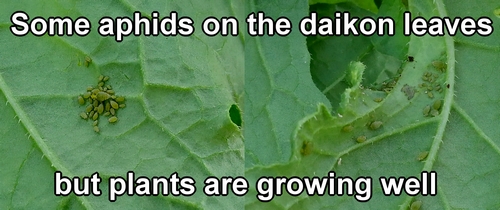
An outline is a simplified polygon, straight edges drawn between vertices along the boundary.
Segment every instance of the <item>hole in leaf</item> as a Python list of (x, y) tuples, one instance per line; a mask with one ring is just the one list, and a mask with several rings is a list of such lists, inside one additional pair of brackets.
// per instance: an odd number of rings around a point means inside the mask
[(238, 126), (241, 126), (242, 122), (241, 116), (241, 112), (239, 108), (236, 104), (232, 104), (234, 105), (231, 105), (229, 112), (230, 117), (232, 122)]

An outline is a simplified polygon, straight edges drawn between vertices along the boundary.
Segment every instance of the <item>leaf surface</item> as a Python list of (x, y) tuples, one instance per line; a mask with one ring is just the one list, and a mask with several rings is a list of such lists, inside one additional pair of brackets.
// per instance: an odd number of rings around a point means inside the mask
[[(70, 36), (15, 37), (9, 30), (11, 24), (8, 16), (2, 15), (0, 22), (0, 43), (2, 47), (0, 69), (1, 130), (0, 149), (2, 154), (0, 178), (0, 208), (45, 209), (67, 208), (84, 209), (104, 209), (115, 208), (126, 209), (149, 208), (202, 209), (221, 208), (225, 209), (242, 207), (243, 201), (235, 202), (234, 196), (220, 197), (208, 197), (203, 194), (203, 180), (209, 176), (242, 176), (244, 172), (243, 140), (239, 127), (232, 123), (229, 114), (230, 107), (241, 102), (243, 87), (243, 37), (208, 37), (200, 30), (203, 19), (209, 16), (235, 16), (240, 19), (244, 11), (240, 1), (210, 1), (210, 7), (195, 1), (139, 2), (105, 1), (67, 2), (44, 1), (39, 4), (26, 4), (19, 2), (10, 2), (2, 7), (2, 14), (11, 14), (21, 9), (32, 17), (68, 16), (74, 18), (85, 15), (92, 24), (92, 32), (86, 37)], [(119, 43), (112, 37), (102, 37), (97, 33), (98, 21), (104, 15), (112, 17), (132, 17), (133, 11), (140, 11), (145, 17), (150, 17), (152, 11), (158, 11), (161, 17), (170, 16), (170, 11), (177, 11), (180, 16), (190, 16), (194, 22), (195, 33), (190, 37), (174, 36), (129, 36)], [(135, 171), (135, 177), (169, 176), (176, 171), (180, 177), (191, 176), (196, 180), (197, 193), (192, 196), (120, 196), (115, 203), (108, 201), (108, 178), (115, 176), (125, 177), (128, 171)], [(118, 95), (126, 97), (126, 108), (120, 109), (117, 114), (119, 121), (111, 125), (102, 116), (99, 123), (100, 133), (93, 132), (92, 121), (82, 120), (78, 115), (86, 108), (77, 104), (76, 97), (85, 92), (88, 86), (96, 86), (100, 74), (111, 77), (109, 83)], [(100, 186), (103, 196), (75, 197), (54, 197), (53, 184), (55, 171), (61, 171), (64, 176), (89, 176), (97, 171), (103, 180)], [(84, 65), (85, 55), (93, 59), (89, 66)]]

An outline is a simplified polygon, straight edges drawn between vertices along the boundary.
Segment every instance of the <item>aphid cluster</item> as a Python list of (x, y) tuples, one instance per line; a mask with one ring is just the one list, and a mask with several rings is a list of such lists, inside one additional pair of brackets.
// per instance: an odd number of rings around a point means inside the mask
[(109, 77), (101, 75), (99, 78), (97, 87), (90, 86), (84, 94), (78, 96), (78, 103), (81, 105), (85, 105), (87, 101), (89, 103), (84, 112), (80, 113), (80, 117), (85, 120), (89, 119), (93, 120), (93, 128), (95, 132), (99, 132), (98, 122), (99, 116), (108, 116), (108, 123), (114, 123), (118, 121), (116, 114), (118, 109), (125, 108), (125, 98), (121, 96), (116, 96), (114, 91), (110, 85), (104, 84), (109, 81)]
[(434, 68), (438, 73), (434, 72), (425, 72), (422, 76), (423, 83), (419, 83), (419, 87), (424, 90), (424, 92), (430, 99), (434, 98), (434, 94), (433, 91), (440, 93), (443, 91), (442, 85), (436, 82), (439, 77), (441, 73), (445, 72), (447, 66), (444, 62), (440, 61), (434, 61), (433, 60), (432, 65)]
[(427, 105), (423, 110), (423, 114), (425, 117), (430, 116), (434, 117), (439, 116), (443, 101), (441, 100), (437, 100), (431, 105)]

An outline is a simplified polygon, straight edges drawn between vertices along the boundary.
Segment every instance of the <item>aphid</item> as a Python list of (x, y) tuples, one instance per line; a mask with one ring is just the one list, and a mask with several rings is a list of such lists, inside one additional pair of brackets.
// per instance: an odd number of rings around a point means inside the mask
[(342, 131), (345, 132), (350, 132), (355, 128), (351, 125), (346, 125), (342, 127)]
[(127, 106), (124, 104), (120, 104), (119, 107), (121, 108), (125, 108)]
[(108, 75), (107, 77), (106, 75), (103, 79), (104, 82), (108, 81), (109, 79)]
[(118, 109), (119, 107), (118, 103), (114, 102), (116, 101), (111, 100), (110, 103), (111, 107), (115, 109)]
[(117, 97), (115, 101), (120, 103), (125, 101), (125, 98), (123, 97)]
[(100, 75), (98, 81), (101, 82), (103, 81), (104, 77), (103, 75)]
[(103, 90), (105, 92), (107, 92), (108, 89), (106, 88), (108, 87), (104, 87)]
[(95, 95), (101, 91), (97, 88), (94, 89), (90, 92)]
[(408, 100), (410, 100), (414, 97), (415, 91), (415, 89), (407, 84), (406, 84), (402, 87), (401, 91), (406, 95)]
[(110, 103), (108, 102), (106, 102), (105, 107), (105, 111), (109, 111), (110, 109)]
[(432, 91), (433, 90), (433, 86), (428, 86), (427, 89), (428, 91)]
[(342, 158), (339, 158), (338, 162), (336, 163), (340, 166), (342, 162)]
[(93, 110), (95, 113), (96, 111), (97, 113), (98, 107), (94, 107)]
[(110, 111), (111, 115), (115, 116), (113, 115), (117, 114), (115, 113), (115, 109), (111, 108)]
[(98, 126), (93, 126), (94, 131), (98, 133), (99, 133), (100, 130), (99, 130)]
[(374, 102), (380, 103), (379, 102), (383, 101), (383, 98), (376, 98), (375, 97)]
[(115, 100), (117, 97), (115, 95), (111, 95), (111, 99)]
[(424, 116), (428, 116), (430, 112), (431, 108), (428, 104), (423, 110), (423, 114)]
[(370, 124), (370, 129), (372, 130), (376, 130), (380, 128), (383, 124), (383, 122), (379, 121), (375, 121)]
[(103, 87), (104, 86), (104, 82), (99, 82), (98, 85), (99, 87)]
[(83, 98), (86, 99), (88, 99), (90, 97), (91, 93), (89, 92), (87, 92), (83, 94)]
[(100, 91), (104, 91), (104, 88), (100, 86), (98, 87)]
[(443, 72), (445, 71), (447, 66), (446, 63), (445, 63), (441, 61), (433, 61), (432, 64), (434, 67), (435, 68), (440, 71)]
[(439, 111), (434, 109), (432, 109), (430, 113), (433, 117), (435, 117), (439, 115)]
[(434, 94), (433, 96), (432, 92), (427, 92), (428, 97), (432, 99), (433, 97), (434, 99)]
[(442, 100), (436, 100), (433, 104), (433, 109), (438, 110), (441, 108), (442, 104)]
[(80, 113), (81, 118), (85, 120), (89, 119), (88, 118), (87, 114), (82, 112), (83, 113)]
[(422, 76), (422, 80), (424, 81), (428, 81), (428, 77), (424, 76)]
[(85, 66), (88, 67), (92, 61), (92, 60), (89, 56), (85, 56)]
[(367, 137), (363, 135), (358, 137), (357, 136), (356, 140), (358, 143), (362, 143), (366, 141)]
[(117, 122), (118, 118), (115, 116), (113, 116), (108, 119), (108, 120), (110, 123), (114, 123)]
[(300, 150), (300, 153), (304, 156), (306, 156), (312, 153), (312, 151), (313, 143), (310, 141), (304, 141)]
[(86, 107), (86, 112), (88, 113), (92, 111), (93, 110), (93, 106), (91, 103), (90, 105)]
[(100, 106), (97, 107), (97, 112), (100, 114), (102, 114), (104, 110), (104, 107), (102, 103), (98, 105)]
[(93, 126), (97, 126), (98, 124), (98, 120), (96, 120), (93, 122)]
[(115, 94), (114, 90), (107, 90), (107, 93), (111, 94)]
[(110, 112), (106, 112), (102, 115), (105, 116), (109, 116), (110, 114)]
[(96, 107), (97, 107), (99, 103), (96, 99), (94, 102), (93, 100), (93, 106)]
[(91, 86), (90, 85), (87, 89), (87, 91), (92, 91), (94, 88)]
[(78, 102), (80, 105), (84, 105), (85, 103), (85, 101), (83, 97), (82, 96), (78, 96)]
[(409, 62), (413, 62), (414, 61), (414, 57), (413, 56), (409, 56), (407, 57)]
[(410, 209), (411, 210), (420, 210), (422, 203), (422, 201), (415, 201), (411, 204)]
[(93, 104), (93, 100), (95, 99), (89, 98), (89, 103), (92, 104)]
[(93, 117), (93, 116), (95, 112), (96, 111), (92, 111), (89, 113), (89, 117)]
[(95, 112), (92, 118), (94, 121), (98, 119), (99, 115), (97, 112)]
[(96, 98), (98, 101), (102, 101), (101, 102), (106, 100), (110, 98), (110, 95), (108, 93), (104, 92), (98, 92), (96, 96)]
[(430, 153), (427, 151), (426, 151), (419, 153), (419, 155), (417, 156), (417, 160), (420, 161), (424, 160), (428, 155)]
[(109, 85), (106, 86), (108, 90), (111, 90), (113, 88)]

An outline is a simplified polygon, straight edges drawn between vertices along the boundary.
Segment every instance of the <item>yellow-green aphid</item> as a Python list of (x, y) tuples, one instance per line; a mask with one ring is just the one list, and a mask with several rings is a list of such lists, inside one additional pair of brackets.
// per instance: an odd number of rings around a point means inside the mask
[(104, 86), (104, 82), (99, 82), (98, 85), (99, 87), (103, 87)]
[(111, 95), (111, 99), (115, 100), (117, 98), (116, 95)]
[(102, 103), (98, 105), (100, 106), (97, 107), (97, 112), (100, 114), (102, 114), (104, 110), (104, 106)]
[(94, 121), (98, 119), (99, 115), (97, 112), (95, 112), (92, 118)]
[(111, 94), (115, 94), (114, 90), (107, 90), (107, 93)]
[(100, 91), (104, 91), (104, 88), (100, 86), (99, 89)]
[(430, 112), (431, 108), (428, 104), (423, 110), (423, 114), (424, 116), (428, 116)]
[(98, 107), (94, 107), (93, 110), (95, 113), (96, 111), (97, 113)]
[(300, 150), (300, 153), (304, 156), (306, 156), (312, 153), (313, 145), (314, 144), (310, 141), (306, 141), (308, 140), (304, 141)]
[(90, 105), (86, 107), (86, 112), (88, 113), (92, 111), (93, 110), (93, 106), (91, 103)]
[(98, 79), (99, 82), (102, 82), (104, 78), (103, 74), (102, 76), (101, 74)]
[(94, 102), (93, 100), (93, 106), (96, 107), (97, 107), (99, 103), (96, 99)]
[(358, 137), (357, 136), (356, 140), (358, 143), (362, 143), (366, 141), (367, 137), (363, 135)]
[(112, 100), (110, 102), (111, 107), (115, 109), (118, 109), (119, 107), (118, 103)]
[(109, 85), (106, 86), (108, 90), (111, 90), (113, 88)]
[(433, 117), (435, 117), (439, 115), (439, 111), (434, 109), (432, 109), (430, 113)]
[(493, 13), (496, 17), (500, 18), (500, 7), (497, 7), (493, 12)]
[(433, 104), (433, 109), (438, 110), (441, 108), (442, 104), (442, 100), (436, 100)]
[(80, 105), (84, 105), (85, 103), (85, 101), (83, 97), (82, 96), (78, 96), (78, 102)]
[(427, 92), (428, 97), (432, 99), (433, 97), (434, 99), (434, 94), (433, 96), (432, 92)]
[(117, 114), (115, 113), (115, 109), (111, 108), (110, 111), (111, 115), (115, 116), (113, 115)]
[(95, 88), (90, 92), (95, 95), (101, 91), (97, 88)]
[(120, 103), (125, 101), (125, 98), (123, 97), (117, 97), (115, 101)]
[(380, 103), (379, 102), (383, 101), (383, 98), (376, 98), (375, 97), (374, 102)]
[(105, 111), (109, 111), (111, 107), (109, 102), (106, 102), (105, 105)]
[(100, 131), (98, 127), (99, 126), (93, 126), (94, 131), (98, 133)]
[(102, 92), (98, 92), (96, 95), (96, 99), (101, 102), (106, 100), (110, 98), (110, 95), (108, 93), (104, 92), (100, 91)]
[(415, 201), (411, 204), (410, 209), (411, 210), (420, 210), (422, 203), (422, 201)]
[(370, 129), (372, 130), (376, 130), (380, 128), (383, 124), (383, 122), (379, 121), (375, 121), (370, 124)]
[(106, 75), (103, 79), (104, 82), (108, 81), (109, 79), (108, 75), (107, 77)]
[[(355, 128), (351, 125), (349, 124), (344, 126), (343, 125), (342, 130), (344, 132), (350, 132)], [(123, 103), (122, 105), (124, 105)]]
[(98, 124), (98, 120), (96, 120), (93, 122), (93, 126), (97, 126)]
[(89, 98), (89, 103), (92, 104), (93, 104), (93, 100), (95, 99)]
[(114, 123), (117, 122), (118, 118), (115, 116), (113, 116), (108, 119), (108, 120), (110, 123)]
[(417, 156), (417, 160), (422, 161), (423, 160), (428, 156), (429, 152), (427, 151), (426, 151), (419, 153), (419, 155)]
[(127, 106), (124, 104), (120, 104), (119, 107), (121, 108), (125, 108)]
[(91, 86), (90, 85), (87, 89), (87, 91), (92, 91), (94, 88)]
[(89, 113), (89, 117), (93, 117), (93, 116), (95, 112), (96, 111), (92, 111)]
[(436, 69), (442, 72), (444, 72), (445, 71), (447, 67), (446, 63), (445, 63), (441, 61), (433, 61), (432, 64)]
[(87, 114), (82, 112), (83, 113), (80, 113), (81, 118), (85, 120), (89, 119), (88, 118)]
[(109, 116), (110, 114), (110, 112), (106, 112), (102, 115), (105, 116)]
[(87, 92), (83, 94), (83, 98), (86, 99), (88, 99), (91, 95), (91, 93), (89, 92)]
[(92, 60), (89, 56), (85, 56), (85, 66), (88, 67), (92, 61)]

